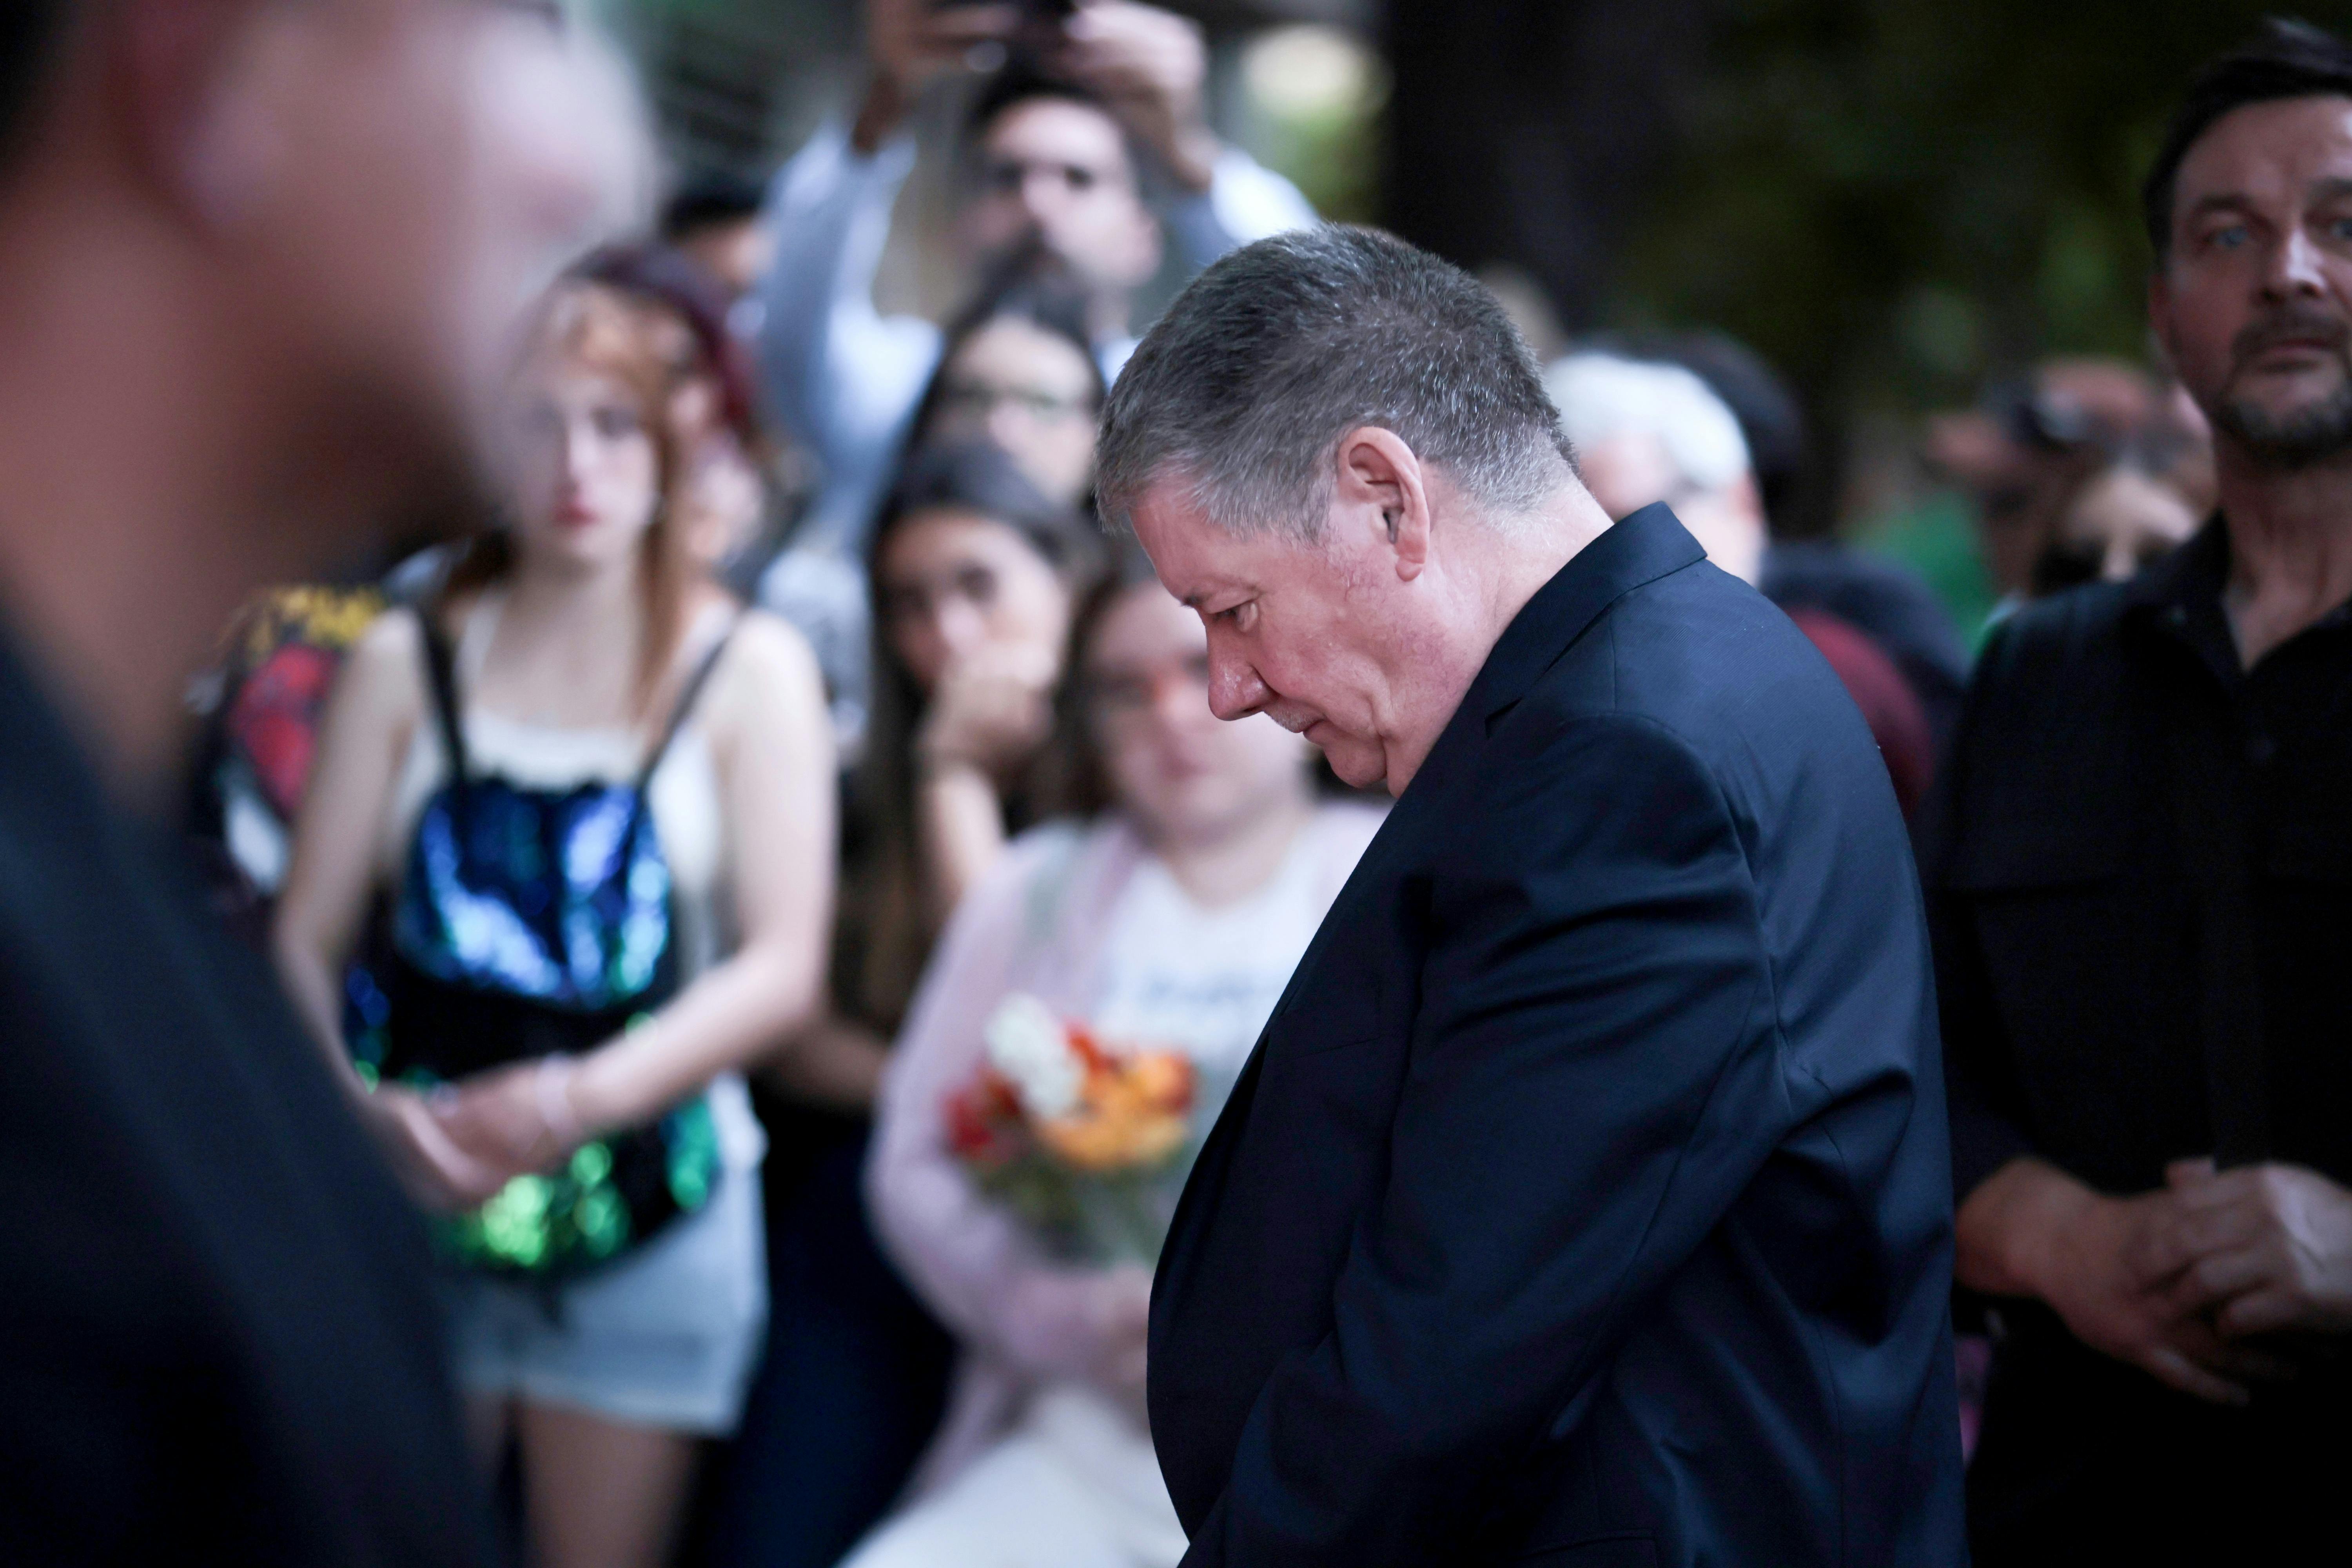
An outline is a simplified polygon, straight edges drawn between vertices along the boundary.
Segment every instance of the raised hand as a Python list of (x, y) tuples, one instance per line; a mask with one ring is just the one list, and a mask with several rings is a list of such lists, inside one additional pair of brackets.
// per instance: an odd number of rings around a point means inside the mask
[(1205, 119), (1203, 89), (1207, 74), (1207, 52), (1200, 27), (1186, 17), (1130, 0), (1084, 0), (1065, 26), (1063, 46), (1055, 63), (1099, 96), (1117, 112), (1138, 140), (1152, 149), (1175, 180), (1192, 192), (1207, 190), (1220, 147)]
[(1007, 43), (1022, 26), (1022, 7), (1008, 4), (973, 4), (935, 8), (930, 0), (866, 0), (866, 47), (875, 77), (853, 129), (853, 142), (861, 151), (871, 153), (894, 132), (927, 87), (941, 77), (967, 68), (976, 45)]
[(1043, 744), (1052, 726), (1052, 692), (1059, 663), (1050, 646), (1028, 643), (986, 643), (956, 660), (941, 674), (917, 741), (919, 753), (929, 769), (970, 767), (992, 779), (1005, 778)]

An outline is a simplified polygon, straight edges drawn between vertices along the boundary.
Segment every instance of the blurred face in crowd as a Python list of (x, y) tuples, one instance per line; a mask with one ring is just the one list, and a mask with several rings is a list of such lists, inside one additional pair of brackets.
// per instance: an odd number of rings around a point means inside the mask
[(2193, 535), (2199, 520), (2178, 490), (2133, 468), (2115, 466), (2091, 480), (2066, 509), (2035, 572), (2035, 591), (2048, 593), (2094, 580), (2125, 582)]
[(634, 560), (656, 515), (661, 494), (661, 455), (638, 396), (621, 380), (574, 355), (549, 353), (527, 367), (515, 387), (512, 440), (514, 520), (519, 550), (529, 563), (575, 573), (605, 571)]
[(1753, 584), (1760, 575), (1767, 534), (1761, 506), (1752, 478), (1746, 476), (1730, 487), (1707, 491), (1688, 486), (1675, 468), (1664, 442), (1647, 432), (1623, 431), (1578, 447), (1579, 466), (1584, 483), (1602, 510), (1614, 521), (1655, 502), (1666, 501), (1717, 566)]
[(2249, 105), (2222, 117), (2190, 149), (2177, 175), (2170, 252), (2150, 286), (2151, 319), (2182, 383), (2210, 418), (2221, 442), (2263, 466), (2293, 468), (2352, 448), (2352, 98), (2314, 97)]
[(1160, 260), (1159, 226), (1141, 198), (1124, 132), (1107, 111), (1069, 99), (1040, 98), (1014, 103), (988, 124), (980, 152), (981, 186), (962, 217), (966, 241), (984, 258), (1008, 254), (1033, 234), (1087, 282), (1099, 288), (1131, 289), (1150, 279)]
[(1154, 583), (1120, 591), (1088, 638), (1081, 671), (1087, 714), (1115, 797), (1148, 842), (1157, 847), (1219, 842), (1285, 803), (1303, 800), (1310, 792), (1307, 746), (1262, 713), (1228, 725), (1210, 710), (1208, 638), (1200, 619)]
[(756, 215), (720, 223), (705, 224), (674, 241), (676, 247), (692, 258), (724, 286), (731, 296), (747, 293), (766, 271), (774, 249), (772, 233)]
[(887, 644), (919, 690), (929, 694), (950, 667), (986, 647), (1031, 650), (1058, 665), (1072, 608), (1067, 587), (1054, 567), (1017, 529), (997, 520), (963, 510), (938, 510), (915, 513), (896, 524), (883, 542), (878, 567), (879, 613)]
[(944, 369), (942, 394), (929, 437), (950, 440), (983, 439), (1011, 457), (1033, 484), (1050, 499), (1067, 506), (1082, 500), (1091, 481), (1098, 406), (1097, 372), (1075, 343), (1026, 320), (1008, 317), (989, 322), (965, 339)]

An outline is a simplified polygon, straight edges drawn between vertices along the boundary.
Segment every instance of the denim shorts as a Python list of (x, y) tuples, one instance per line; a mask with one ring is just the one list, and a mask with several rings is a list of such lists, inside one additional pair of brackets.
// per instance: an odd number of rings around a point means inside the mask
[(759, 1163), (765, 1144), (740, 1079), (730, 1077), (711, 1085), (711, 1105), (720, 1137), (725, 1173), (703, 1209), (677, 1220), (622, 1260), (550, 1292), (473, 1273), (446, 1277), (441, 1285), (459, 1387), (469, 1396), (515, 1399), (576, 1409), (619, 1422), (705, 1436), (725, 1436), (735, 1428), (764, 1340), (768, 1305)]

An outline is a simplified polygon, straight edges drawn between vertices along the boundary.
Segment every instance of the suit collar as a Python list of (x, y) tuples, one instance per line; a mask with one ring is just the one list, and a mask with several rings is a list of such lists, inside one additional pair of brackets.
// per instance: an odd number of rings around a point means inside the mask
[(1475, 715), (1482, 725), (1518, 700), (1611, 605), (1630, 591), (1705, 560), (1705, 552), (1664, 502), (1629, 513), (1572, 558), (1534, 595), (1503, 632), (1464, 700), (1461, 711)]
[(1398, 807), (1446, 795), (1452, 777), (1479, 752), (1496, 717), (1520, 700), (1563, 654), (1617, 600), (1633, 590), (1706, 560), (1704, 552), (1662, 502), (1635, 511), (1613, 525), (1567, 563), (1529, 599), (1505, 630), (1400, 802)]

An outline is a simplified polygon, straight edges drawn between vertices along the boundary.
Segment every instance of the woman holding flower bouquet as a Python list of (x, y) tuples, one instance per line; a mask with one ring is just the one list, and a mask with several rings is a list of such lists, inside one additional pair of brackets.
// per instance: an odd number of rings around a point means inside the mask
[(1186, 1542), (1164, 1491), (1141, 1413), (1150, 1267), (1192, 1155), (1321, 919), (1381, 820), (1373, 806), (1318, 800), (1308, 746), (1265, 718), (1223, 725), (1208, 710), (1205, 632), (1134, 557), (1081, 607), (1060, 728), (1075, 797), (1095, 815), (1022, 836), (955, 915), (926, 976), (887, 1077), (868, 1186), (877, 1224), (894, 1257), (963, 1344), (958, 1395), (913, 1505), (877, 1530), (850, 1560), (853, 1568), (944, 1568), (978, 1559), (1044, 1568), (1175, 1564)]

